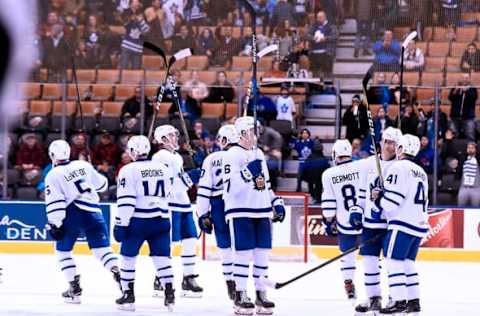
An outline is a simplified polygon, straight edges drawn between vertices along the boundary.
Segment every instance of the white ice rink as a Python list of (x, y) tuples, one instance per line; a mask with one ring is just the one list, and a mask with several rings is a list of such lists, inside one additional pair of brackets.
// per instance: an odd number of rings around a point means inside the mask
[[(58, 269), (54, 255), (0, 255), (0, 264), (3, 268), (3, 282), (0, 286), (0, 315), (29, 315), (40, 316), (47, 315), (90, 316), (129, 315), (169, 315), (163, 305), (163, 300), (151, 297), (153, 282), (153, 267), (148, 257), (140, 257), (137, 263), (136, 304), (136, 312), (117, 311), (114, 301), (120, 294), (111, 277), (93, 257), (84, 255), (76, 256), (77, 266), (81, 275), (81, 284), (83, 288), (82, 305), (68, 305), (63, 303), (60, 294), (68, 286)], [(457, 316), (480, 315), (480, 264), (470, 263), (419, 262), (421, 282), (423, 315), (453, 315)], [(277, 305), (274, 315), (314, 315), (354, 315), (352, 305), (344, 298), (343, 285), (337, 263), (333, 264), (280, 290), (270, 290), (270, 297)], [(199, 282), (204, 288), (204, 297), (200, 299), (177, 298), (175, 310), (171, 315), (182, 316), (191, 315), (200, 316), (233, 315), (231, 303), (227, 298), (219, 261), (207, 261), (198, 263)], [(270, 266), (270, 277), (277, 281), (283, 281), (313, 266), (319, 262), (307, 264), (299, 263), (283, 263), (273, 262)], [(357, 274), (357, 287), (360, 297), (364, 297), (361, 276), (363, 272), (360, 264)], [(180, 275), (180, 261), (174, 258), (176, 276)], [(176, 287), (180, 288), (180, 277), (176, 278)], [(249, 294), (253, 299), (253, 287)]]

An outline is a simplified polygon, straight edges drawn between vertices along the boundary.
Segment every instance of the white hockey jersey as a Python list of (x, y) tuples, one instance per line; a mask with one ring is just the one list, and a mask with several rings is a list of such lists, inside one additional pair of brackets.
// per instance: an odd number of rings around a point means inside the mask
[[(361, 174), (360, 195), (359, 202), (364, 211), (363, 227), (374, 229), (387, 229), (387, 221), (384, 214), (382, 212), (380, 220), (374, 219), (371, 212), (379, 212), (378, 208), (370, 198), (372, 189), (378, 185), (379, 178), (374, 155), (360, 161), (362, 173)], [(383, 177), (385, 178), (391, 165), (397, 160), (393, 159), (387, 161), (380, 159), (380, 164)]]
[(384, 184), (384, 194), (379, 203), (384, 210), (388, 223), (388, 229), (398, 230), (414, 236), (422, 238), (427, 235), (429, 226), (428, 221), (428, 179), (426, 174), (422, 167), (407, 159), (403, 159), (395, 162), (389, 169)]
[(222, 163), (222, 156), (224, 153), (224, 151), (218, 151), (210, 154), (206, 157), (202, 165), (202, 174), (199, 183), (197, 193), (197, 212), (199, 216), (201, 216), (208, 213), (210, 204), (210, 198), (219, 198), (222, 194), (223, 186)]
[(106, 190), (108, 186), (108, 182), (107, 178), (97, 172), (91, 164), (83, 160), (69, 161), (56, 165), (47, 175), (45, 179), (45, 200), (48, 222), (60, 226), (66, 215), (66, 208), (73, 202), (79, 209), (90, 212), (101, 212), (98, 204), (99, 200), (98, 192), (102, 192)]
[(147, 218), (160, 217), (169, 218), (169, 201), (172, 189), (173, 179), (172, 171), (166, 165), (157, 163), (147, 159), (145, 160), (138, 160), (124, 166), (119, 173), (117, 187), (117, 210), (116, 223), (122, 226), (128, 226), (132, 217), (141, 218)]
[(357, 161), (351, 161), (338, 164), (326, 170), (322, 175), (323, 193), (322, 191), (321, 204), (324, 217), (332, 217), (336, 215), (338, 231), (344, 234), (359, 234), (362, 230), (356, 230), (349, 224), (349, 208), (359, 204), (359, 200), (364, 194), (359, 191), (361, 178), (360, 177), (362, 164)]
[(191, 203), (187, 192), (193, 185), (190, 179), (183, 169), (183, 158), (176, 152), (172, 152), (165, 149), (162, 149), (153, 155), (152, 160), (153, 162), (165, 164), (171, 171), (174, 178), (172, 192), (169, 204), (169, 208), (171, 211), (184, 212), (193, 212)]
[[(272, 205), (283, 205), (283, 201), (280, 197), (276, 197), (271, 188), (268, 170), (264, 155), (260, 149), (255, 150), (247, 150), (238, 145), (234, 145), (223, 154), (223, 198), (225, 202), (225, 214), (227, 220), (238, 217), (257, 218), (271, 218), (273, 214), (272, 209)], [(263, 175), (254, 179), (246, 167), (248, 163), (257, 159), (262, 160), (262, 167)]]

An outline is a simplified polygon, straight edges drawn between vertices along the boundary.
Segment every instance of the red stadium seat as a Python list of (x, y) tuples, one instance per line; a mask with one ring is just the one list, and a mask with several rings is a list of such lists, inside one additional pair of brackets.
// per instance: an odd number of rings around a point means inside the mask
[(121, 83), (123, 84), (127, 84), (138, 85), (143, 79), (144, 81), (144, 71), (142, 70), (122, 70), (121, 75)]
[(55, 100), (59, 100), (62, 96), (62, 84), (49, 83), (47, 84), (43, 84), (42, 97), (42, 99)]
[(97, 73), (97, 83), (118, 83), (119, 81), (120, 74), (119, 70), (113, 69), (99, 69)]
[(29, 83), (21, 83), (17, 84), (17, 96), (20, 98), (29, 100), (33, 99), (37, 99), (40, 98), (41, 92), (41, 84), (39, 83), (33, 83), (27, 82)]
[(202, 102), (201, 106), (202, 110), (202, 118), (223, 118), (223, 117), (225, 113), (225, 107), (223, 103), (212, 103)]
[[(82, 100), (86, 98), (90, 92), (90, 84), (78, 84), (78, 88), (80, 99)], [(73, 100), (77, 99), (77, 86), (73, 83), (68, 85), (68, 90), (67, 97), (69, 100)]]

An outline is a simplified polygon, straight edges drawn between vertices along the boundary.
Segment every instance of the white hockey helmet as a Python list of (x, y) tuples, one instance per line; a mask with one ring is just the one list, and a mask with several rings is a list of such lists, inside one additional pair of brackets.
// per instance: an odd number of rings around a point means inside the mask
[(142, 135), (137, 135), (130, 137), (130, 138), (127, 143), (128, 152), (132, 159), (135, 160), (142, 156), (147, 156), (149, 153), (151, 148), (150, 143), (147, 137)]
[(352, 155), (352, 147), (349, 141), (345, 139), (338, 139), (334, 144), (332, 148), (332, 159), (334, 163), (338, 157), (351, 157)]
[(226, 141), (225, 146), (229, 144), (233, 144), (238, 142), (238, 137), (236, 129), (234, 125), (232, 124), (228, 124), (223, 126), (218, 130), (217, 137), (218, 144), (222, 146), (222, 141), (225, 137)]
[(250, 116), (243, 116), (245, 117), (241, 117), (236, 120), (234, 125), (237, 133), (239, 142), (242, 140), (246, 143), (241, 146), (253, 146), (255, 140), (255, 136), (253, 131), (254, 127), (254, 118)]
[(70, 156), (70, 145), (64, 140), (54, 140), (49, 146), (48, 153), (49, 151), (49, 156), (53, 163), (57, 162), (58, 161), (69, 160)]
[[(178, 142), (179, 132), (174, 126), (167, 124), (159, 126), (155, 129), (154, 135), (154, 138), (158, 143), (167, 147), (170, 149), (174, 150), (178, 150), (179, 147)], [(176, 139), (174, 142), (172, 139), (173, 135), (174, 137), (175, 135)]]
[(398, 143), (399, 138), (403, 135), (402, 134), (400, 130), (396, 128), (392, 127), (388, 127), (383, 131), (382, 136), (382, 141), (389, 140), (389, 141), (393, 141), (396, 143)]
[(404, 154), (414, 157), (417, 155), (420, 149), (420, 141), (418, 137), (410, 134), (406, 134), (402, 136), (401, 136), (398, 142), (397, 143), (397, 155)]

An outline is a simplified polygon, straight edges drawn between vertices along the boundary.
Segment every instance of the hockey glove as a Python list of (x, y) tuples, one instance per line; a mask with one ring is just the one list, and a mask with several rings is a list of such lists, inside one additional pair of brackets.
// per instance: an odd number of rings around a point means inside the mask
[(187, 173), (191, 180), (194, 184), (198, 184), (202, 173), (202, 170), (200, 168), (196, 168), (196, 169), (189, 170)]
[(65, 232), (63, 228), (63, 224), (62, 226), (57, 226), (53, 224), (49, 223), (48, 225), (47, 223), (49, 233), (54, 240), (58, 241), (64, 238)]
[(381, 220), (382, 210), (381, 208), (378, 208), (378, 210), (374, 208), (373, 209), (372, 207), (371, 212), (372, 219), (377, 221)]
[(259, 176), (261, 174), (262, 170), (262, 161), (263, 160), (257, 159), (253, 161), (252, 160), (249, 164), (248, 162), (247, 168), (251, 174), (254, 178)]
[(204, 232), (207, 234), (211, 234), (213, 229), (212, 218), (211, 220), (211, 216), (210, 212), (199, 217), (198, 220), (199, 228)]
[(332, 219), (328, 220), (325, 218), (323, 218), (323, 221), (325, 225), (325, 233), (328, 235), (326, 236), (331, 236), (333, 237), (338, 235), (337, 224), (336, 218), (334, 216)]
[(370, 197), (371, 201), (376, 201), (380, 199), (383, 195), (384, 193), (384, 189), (380, 187), (375, 187), (371, 190), (371, 194)]
[(127, 239), (128, 235), (128, 226), (125, 226), (115, 225), (113, 230), (113, 234), (116, 241), (118, 242), (122, 242)]
[(356, 230), (362, 229), (363, 225), (362, 224), (363, 211), (362, 210), (359, 206), (353, 206), (349, 208), (349, 222), (352, 227)]
[(272, 222), (283, 222), (285, 218), (285, 209), (283, 205), (275, 205), (274, 208), (274, 210)]

